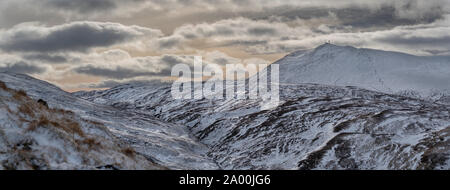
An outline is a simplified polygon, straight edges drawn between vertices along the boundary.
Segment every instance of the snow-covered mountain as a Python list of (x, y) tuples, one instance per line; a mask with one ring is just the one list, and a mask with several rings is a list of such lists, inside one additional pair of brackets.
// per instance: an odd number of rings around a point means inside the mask
[(430, 98), (434, 100), (438, 100), (443, 97), (449, 99), (450, 91), (450, 57), (436, 56), (415, 56), (402, 53), (384, 51), (369, 49), (360, 49), (349, 46), (339, 46), (331, 44), (325, 44), (311, 50), (295, 52), (276, 62), (280, 68), (280, 82), (297, 84), (308, 83), (344, 86), (355, 86), (371, 90), (388, 93)]
[(136, 83), (119, 86), (108, 90), (85, 93), (75, 93), (80, 97), (93, 102), (104, 103), (123, 110), (137, 110), (157, 117), (167, 122), (187, 125), (194, 136), (209, 147), (208, 155), (224, 169), (450, 169), (450, 107), (422, 100), (376, 92), (352, 87), (341, 87), (307, 84), (280, 84), (282, 104), (275, 109), (261, 111), (259, 100), (172, 100), (170, 92), (170, 84), (155, 84)]
[[(103, 126), (107, 129), (108, 133), (104, 132), (97, 134), (98, 140), (112, 136), (134, 149), (138, 155), (142, 155), (149, 162), (162, 167), (172, 169), (217, 169), (218, 167), (213, 161), (204, 155), (209, 150), (206, 146), (200, 143), (193, 137), (189, 134), (188, 130), (184, 126), (160, 121), (148, 114), (127, 110), (122, 111), (107, 105), (96, 104), (76, 97), (46, 82), (35, 79), (26, 75), (7, 73), (0, 73), (0, 81), (4, 82), (8, 87), (14, 90), (22, 90), (35, 101), (41, 99), (47, 102), (49, 107), (53, 109), (59, 109), (73, 112), (75, 116), (67, 116), (78, 122), (81, 122), (81, 126), (87, 128), (88, 131), (95, 130), (89, 123), (96, 123)], [(13, 109), (11, 113), (2, 111), (1, 129), (6, 131), (11, 130), (16, 130), (16, 132), (5, 134), (14, 134), (16, 136), (26, 130), (21, 128), (20, 124), (16, 119), (23, 117), (21, 112), (16, 109), (10, 108), (18, 106), (7, 106), (7, 104), (19, 104), (10, 101), (9, 95), (2, 95), (1, 100), (3, 105), (2, 109)], [(53, 143), (57, 145), (64, 146), (63, 140), (54, 140), (54, 142), (47, 142), (47, 139), (42, 139), (36, 143)], [(34, 133), (29, 134), (22, 138), (42, 138), (38, 135), (33, 137)], [(2, 152), (0, 152), (0, 159), (10, 157)], [(105, 150), (104, 157), (113, 157), (113, 153), (109, 155)], [(6, 144), (0, 144), (0, 147), (5, 148)], [(85, 126), (84, 120), (89, 121)], [(42, 144), (38, 144), (37, 147), (42, 146)], [(51, 116), (56, 118), (61, 116)]]
[[(416, 98), (413, 93), (400, 93), (411, 90), (429, 96), (431, 92), (445, 92), (447, 86), (444, 82), (436, 79), (449, 79), (448, 59), (436, 57), (419, 57), (396, 53), (336, 46), (327, 44), (310, 51), (295, 52), (278, 61), (280, 69), (280, 106), (270, 110), (260, 110), (260, 100), (175, 100), (171, 98), (170, 84), (152, 83), (137, 83), (118, 86), (110, 90), (74, 93), (79, 97), (95, 103), (110, 105), (123, 110), (138, 111), (155, 116), (164, 121), (188, 126), (191, 133), (209, 148), (208, 155), (224, 169), (450, 169), (450, 107), (445, 102), (445, 95), (433, 100)], [(412, 81), (414, 77), (423, 77), (421, 83)]]
[[(48, 102), (50, 108), (70, 110), (78, 117), (104, 125), (120, 141), (133, 147), (138, 155), (142, 155), (154, 164), (171, 169), (374, 169), (450, 169), (450, 105), (446, 103), (446, 84), (436, 78), (448, 78), (448, 60), (443, 57), (419, 57), (396, 53), (337, 46), (326, 44), (313, 50), (298, 52), (289, 55), (277, 62), (280, 67), (280, 106), (269, 110), (260, 110), (260, 99), (250, 100), (212, 100), (206, 99), (174, 100), (171, 95), (171, 84), (155, 82), (126, 84), (102, 91), (67, 93), (48, 83), (23, 75), (0, 73), (0, 78), (7, 86), (16, 90), (23, 89), (33, 100), (42, 99)], [(403, 80), (414, 76), (424, 79), (421, 83)], [(440, 94), (438, 98), (430, 99), (433, 93)]]

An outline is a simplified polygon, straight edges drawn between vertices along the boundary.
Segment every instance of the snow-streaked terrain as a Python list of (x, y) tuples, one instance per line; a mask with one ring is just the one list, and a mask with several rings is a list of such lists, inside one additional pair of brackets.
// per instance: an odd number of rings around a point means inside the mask
[(76, 93), (81, 97), (94, 102), (102, 102), (124, 110), (136, 110), (156, 116), (164, 121), (187, 125), (195, 136), (203, 143), (211, 147), (208, 153), (223, 169), (449, 169), (448, 159), (450, 151), (450, 140), (448, 131), (450, 127), (450, 110), (448, 106), (406, 97), (381, 93), (350, 87), (336, 87), (320, 85), (280, 85), (282, 105), (272, 110), (260, 111), (258, 100), (233, 100), (229, 101), (193, 100), (173, 100), (170, 95), (170, 85), (163, 85), (136, 83), (116, 87), (109, 90), (86, 93)]
[[(396, 92), (392, 94), (384, 93), (392, 89), (403, 91), (413, 88), (425, 93), (436, 90), (444, 92), (446, 85), (432, 80), (433, 88), (411, 82), (408, 86), (406, 82), (396, 79), (397, 72), (410, 68), (412, 74), (421, 69), (404, 64), (420, 65), (415, 59), (429, 59), (394, 53), (335, 46), (327, 44), (314, 50), (294, 53), (277, 62), (280, 66), (280, 81), (281, 105), (271, 110), (260, 110), (260, 100), (172, 100), (170, 92), (170, 84), (147, 83), (138, 83), (123, 85), (104, 91), (84, 92), (75, 93), (77, 96), (96, 103), (106, 104), (124, 110), (131, 110), (153, 115), (167, 122), (187, 125), (194, 136), (210, 148), (208, 153), (223, 169), (450, 169), (450, 107), (439, 100), (419, 99), (404, 93), (400, 95)], [(383, 59), (390, 55), (398, 60), (390, 61), (382, 61), (387, 68), (392, 63), (392, 68), (375, 69), (372, 60)], [(304, 82), (322, 82), (333, 81), (333, 84), (302, 84), (303, 79), (312, 79)], [(429, 77), (448, 77), (443, 74), (449, 70), (444, 67), (436, 74)], [(349, 61), (340, 66), (332, 65), (345, 59)], [(316, 73), (303, 78), (299, 73)], [(349, 86), (340, 88), (338, 84), (345, 85), (362, 86), (362, 88)], [(315, 66), (322, 69), (335, 68), (334, 70), (319, 71)], [(374, 87), (381, 92), (371, 91), (369, 87)], [(336, 78), (347, 82), (339, 83)], [(404, 66), (394, 65), (398, 62)]]
[(331, 44), (324, 44), (312, 50), (302, 51), (295, 52), (276, 62), (280, 67), (280, 82), (297, 84), (308, 83), (344, 86), (355, 86), (366, 89), (393, 94), (399, 94), (427, 98), (438, 101), (441, 100), (450, 103), (450, 57), (436, 56), (415, 56), (401, 53), (359, 48), (355, 48), (350, 46), (339, 46)]
[(0, 169), (163, 169), (164, 167), (151, 162), (144, 157), (135, 153), (133, 149), (113, 136), (106, 127), (99, 123), (81, 118), (69, 111), (49, 108), (28, 97), (25, 92), (9, 89), (4, 83), (0, 83)]
[[(43, 99), (49, 103), (49, 107), (73, 111), (76, 117), (104, 125), (119, 140), (132, 146), (138, 154), (157, 164), (170, 169), (388, 169), (450, 169), (450, 106), (448, 100), (446, 82), (438, 82), (435, 77), (447, 79), (449, 70), (444, 57), (419, 57), (396, 53), (337, 46), (327, 44), (310, 51), (295, 52), (278, 61), (280, 68), (280, 106), (267, 110), (260, 109), (260, 100), (207, 100), (174, 100), (171, 95), (171, 84), (155, 82), (126, 84), (102, 91), (67, 93), (52, 85), (24, 75), (0, 73), (0, 79), (13, 89), (22, 89), (35, 100)], [(425, 79), (420, 83), (405, 78), (413, 77)], [(429, 60), (430, 64), (422, 65)]]
[[(204, 155), (208, 150), (206, 146), (196, 141), (188, 132), (184, 126), (160, 121), (148, 114), (127, 110), (122, 111), (110, 106), (97, 104), (86, 101), (76, 97), (50, 84), (25, 75), (6, 73), (0, 73), (0, 81), (3, 81), (9, 87), (16, 90), (23, 90), (32, 98), (36, 100), (41, 99), (45, 100), (51, 108), (68, 110), (73, 112), (81, 118), (102, 124), (115, 136), (135, 149), (137, 153), (146, 157), (149, 161), (154, 162), (170, 169), (218, 169), (217, 165), (211, 160)], [(7, 123), (9, 119), (5, 119), (1, 124)]]

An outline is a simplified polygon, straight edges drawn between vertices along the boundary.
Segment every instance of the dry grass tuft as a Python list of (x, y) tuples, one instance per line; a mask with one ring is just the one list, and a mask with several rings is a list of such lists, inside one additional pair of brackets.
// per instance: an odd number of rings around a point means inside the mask
[(48, 118), (43, 115), (41, 115), (38, 120), (33, 120), (29, 125), (27, 129), (27, 131), (35, 131), (38, 127), (42, 127), (49, 126), (51, 122), (50, 121)]
[(21, 100), (26, 97), (27, 97), (27, 93), (26, 92), (22, 90), (18, 90), (17, 92), (16, 90), (13, 96), (13, 98), (17, 100)]
[(126, 155), (130, 157), (135, 157), (136, 153), (135, 150), (129, 147), (127, 148), (122, 149), (122, 152)]
[(0, 81), (0, 88), (4, 90), (8, 90), (8, 88), (4, 82)]
[(74, 133), (78, 134), (79, 136), (84, 137), (84, 133), (81, 128), (79, 124), (79, 123), (73, 121), (65, 120), (67, 121), (63, 123), (66, 124), (66, 128)]
[(74, 115), (75, 113), (73, 111), (61, 109), (54, 109), (52, 110), (56, 113), (59, 113), (67, 115)]
[(35, 116), (34, 110), (29, 106), (31, 105), (26, 104), (22, 104), (18, 107), (18, 111), (23, 114), (25, 114), (32, 117), (36, 117)]
[(47, 117), (43, 115), (41, 115), (38, 120), (35, 120), (30, 123), (27, 130), (29, 131), (33, 131), (37, 129), (39, 127), (54, 127), (62, 130), (69, 134), (73, 135), (77, 134), (81, 137), (84, 137), (85, 135), (80, 126), (78, 123), (67, 119), (56, 121)]
[(80, 142), (83, 144), (84, 144), (88, 145), (89, 149), (96, 149), (100, 147), (101, 147), (101, 143), (96, 140), (97, 139), (91, 138), (86, 138), (82, 141)]

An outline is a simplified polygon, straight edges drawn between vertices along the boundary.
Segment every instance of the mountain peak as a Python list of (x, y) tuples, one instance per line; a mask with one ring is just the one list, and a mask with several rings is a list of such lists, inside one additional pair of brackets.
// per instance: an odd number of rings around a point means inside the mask
[(289, 54), (287, 57), (296, 57), (313, 52), (328, 52), (341, 49), (356, 49), (355, 47), (351, 46), (343, 46), (330, 43), (326, 42), (328, 43), (325, 43), (316, 47), (316, 48), (305, 50), (301, 50), (295, 51)]
[(325, 50), (342, 49), (356, 49), (356, 48), (352, 46), (348, 46), (348, 45), (346, 46), (338, 45), (326, 42), (326, 43), (323, 44), (318, 46), (314, 49), (316, 51), (321, 50)]
[(348, 86), (355, 86), (387, 93), (400, 93), (404, 91), (414, 91), (428, 97), (435, 90), (442, 91), (446, 91), (450, 90), (449, 84), (441, 81), (450, 81), (450, 73), (448, 72), (450, 67), (450, 60), (437, 57), (420, 57), (402, 53), (368, 49), (360, 49), (350, 46), (342, 46), (329, 43), (325, 43), (312, 50), (295, 52), (276, 62), (280, 65), (280, 82), (285, 83), (312, 83), (329, 85)]

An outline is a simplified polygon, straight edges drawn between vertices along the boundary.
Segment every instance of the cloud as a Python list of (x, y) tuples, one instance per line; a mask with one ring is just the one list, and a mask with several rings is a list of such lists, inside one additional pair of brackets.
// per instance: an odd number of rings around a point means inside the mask
[(213, 23), (205, 23), (193, 25), (185, 25), (178, 28), (174, 31), (174, 35), (182, 36), (184, 41), (203, 39), (210, 40), (211, 43), (225, 44), (229, 45), (238, 44), (244, 45), (259, 44), (264, 44), (272, 40), (276, 40), (282, 37), (291, 38), (295, 38), (307, 35), (313, 35), (313, 31), (308, 28), (300, 27), (291, 27), (287, 24), (282, 22), (259, 20), (253, 20), (241, 17), (241, 18), (223, 20)]
[[(172, 67), (178, 64), (185, 64), (189, 66), (192, 72), (194, 72), (193, 64), (194, 62), (194, 55), (178, 55), (168, 54), (157, 56), (132, 57), (125, 51), (116, 49), (98, 53), (93, 53), (82, 58), (81, 62), (87, 64), (77, 65), (72, 67), (71, 70), (76, 73), (102, 77), (113, 81), (136, 80), (162, 80), (171, 77)], [(203, 55), (203, 64), (218, 64), (223, 67), (227, 64), (266, 64), (269, 62), (264, 60), (255, 58), (243, 59), (236, 58), (219, 51), (210, 51), (208, 52), (199, 52), (199, 54)], [(112, 84), (110, 81), (108, 84)]]
[(34, 61), (38, 61), (48, 63), (52, 63), (59, 64), (68, 62), (68, 58), (66, 56), (62, 55), (58, 55), (42, 54), (25, 54), (27, 55), (23, 55), (23, 58), (27, 60)]
[(158, 47), (161, 49), (170, 49), (175, 47), (180, 44), (180, 43), (182, 39), (178, 36), (172, 36), (168, 37), (164, 37), (159, 39), (158, 42)]
[(380, 28), (375, 30), (359, 31), (355, 32), (353, 28), (333, 25), (323, 24), (307, 27), (300, 25), (306, 20), (297, 20), (298, 24), (288, 24), (282, 20), (277, 19), (271, 20), (253, 20), (246, 18), (227, 19), (212, 23), (206, 23), (185, 25), (177, 28), (172, 35), (181, 38), (178, 43), (185, 46), (196, 41), (201, 41), (208, 47), (230, 47), (239, 48), (251, 54), (289, 53), (290, 52), (303, 49), (311, 49), (327, 41), (343, 45), (350, 45), (359, 47), (378, 48), (388, 50), (401, 51), (414, 54), (425, 55), (429, 54), (434, 51), (444, 52), (450, 49), (449, 43), (450, 35), (448, 32), (450, 28), (450, 15), (442, 15), (442, 18), (436, 20), (430, 23), (407, 25), (403, 25), (387, 28)]
[(107, 0), (46, 0), (45, 3), (49, 6), (50, 6), (68, 11), (74, 11), (74, 10), (80, 13), (89, 13), (97, 11), (109, 11), (114, 9), (118, 6), (115, 1)]
[[(121, 0), (43, 0), (39, 1), (31, 0), (2, 0), (0, 3), (0, 26), (3, 21), (6, 25), (12, 22), (16, 23), (32, 20), (44, 22), (51, 20), (56, 20), (63, 22), (78, 20), (121, 20), (135, 16), (151, 21), (154, 19), (164, 19), (163, 24), (171, 24), (180, 20), (188, 22), (216, 21), (219, 20), (240, 17), (244, 17), (252, 19), (263, 19), (272, 16), (281, 16), (290, 19), (309, 19), (326, 16), (330, 11), (335, 13), (340, 16), (350, 15), (356, 15), (355, 19), (363, 18), (359, 24), (363, 24), (363, 19), (372, 13), (385, 8), (389, 8), (392, 16), (388, 15), (383, 15), (387, 18), (397, 19), (420, 20), (431, 15), (444, 14), (450, 10), (447, 0), (434, 0), (430, 1), (416, 0), (338, 0), (304, 0), (300, 1), (286, 0), (176, 0), (129, 0), (125, 1)], [(357, 14), (362, 11), (363, 14)], [(15, 14), (19, 12), (22, 14)]]
[(100, 47), (108, 47), (116, 44), (125, 43), (136, 40), (142, 37), (156, 37), (162, 35), (160, 31), (138, 26), (127, 26), (117, 23), (84, 21), (82, 22), (76, 22), (48, 27), (32, 23), (21, 24), (0, 33), (0, 49), (7, 52), (62, 52), (66, 51), (83, 52), (87, 52), (93, 48)]
[(149, 76), (157, 74), (158, 73), (153, 72), (149, 72), (136, 70), (119, 66), (118, 66), (114, 68), (104, 68), (91, 65), (87, 65), (89, 66), (84, 66), (74, 69), (74, 71), (78, 73), (91, 75), (96, 76), (101, 76), (116, 79), (121, 79), (132, 78), (140, 76)]
[(89, 88), (93, 89), (104, 88), (109, 88), (116, 87), (122, 85), (130, 84), (143, 83), (150, 84), (156, 82), (158, 83), (156, 84), (161, 84), (161, 82), (168, 82), (166, 81), (162, 81), (158, 79), (138, 79), (128, 80), (124, 79), (126, 80), (104, 80), (100, 82), (96, 83), (88, 84), (84, 84), (79, 87), (84, 88)]
[[(86, 87), (94, 89), (103, 88), (110, 88), (118, 86), (123, 84), (123, 83), (116, 80), (105, 80), (103, 81), (102, 81), (98, 83), (91, 84), (85, 85), (81, 85), (81, 87)], [(129, 82), (128, 80), (127, 83)]]
[(44, 73), (47, 69), (44, 67), (42, 67), (30, 64), (23, 61), (18, 61), (16, 62), (1, 62), (0, 65), (0, 72), (8, 72), (26, 74), (39, 74)]
[[(302, 1), (282, 0), (134, 0), (127, 1), (119, 0), (2, 0), (0, 4), (0, 38), (1, 70), (7, 70), (47, 75), (52, 68), (52, 74), (64, 79), (64, 73), (71, 72), (80, 73), (105, 79), (104, 83), (97, 86), (109, 86), (122, 82), (140, 79), (147, 80), (169, 76), (172, 66), (178, 63), (192, 64), (193, 54), (203, 55), (205, 63), (216, 63), (222, 65), (232, 63), (267, 63), (267, 61), (249, 57), (253, 55), (273, 60), (276, 56), (299, 50), (313, 48), (327, 41), (337, 44), (404, 52), (419, 55), (450, 55), (450, 37), (448, 33), (450, 25), (450, 3), (446, 0), (423, 1), (419, 0), (341, 0), (306, 0)], [(4, 59), (4, 54), (12, 55), (15, 59)], [(231, 57), (223, 52), (238, 56), (243, 57)], [(36, 23), (22, 23), (32, 20)]]
[(86, 56), (80, 57), (82, 63), (88, 63), (72, 67), (73, 71), (77, 73), (103, 77), (107, 78), (120, 80), (141, 77), (153, 78), (156, 77), (170, 77), (172, 65), (173, 66), (181, 63), (191, 65), (193, 64), (193, 56), (175, 55), (148, 56), (140, 57), (132, 57), (125, 51), (116, 49), (103, 52), (104, 53), (94, 53)]

